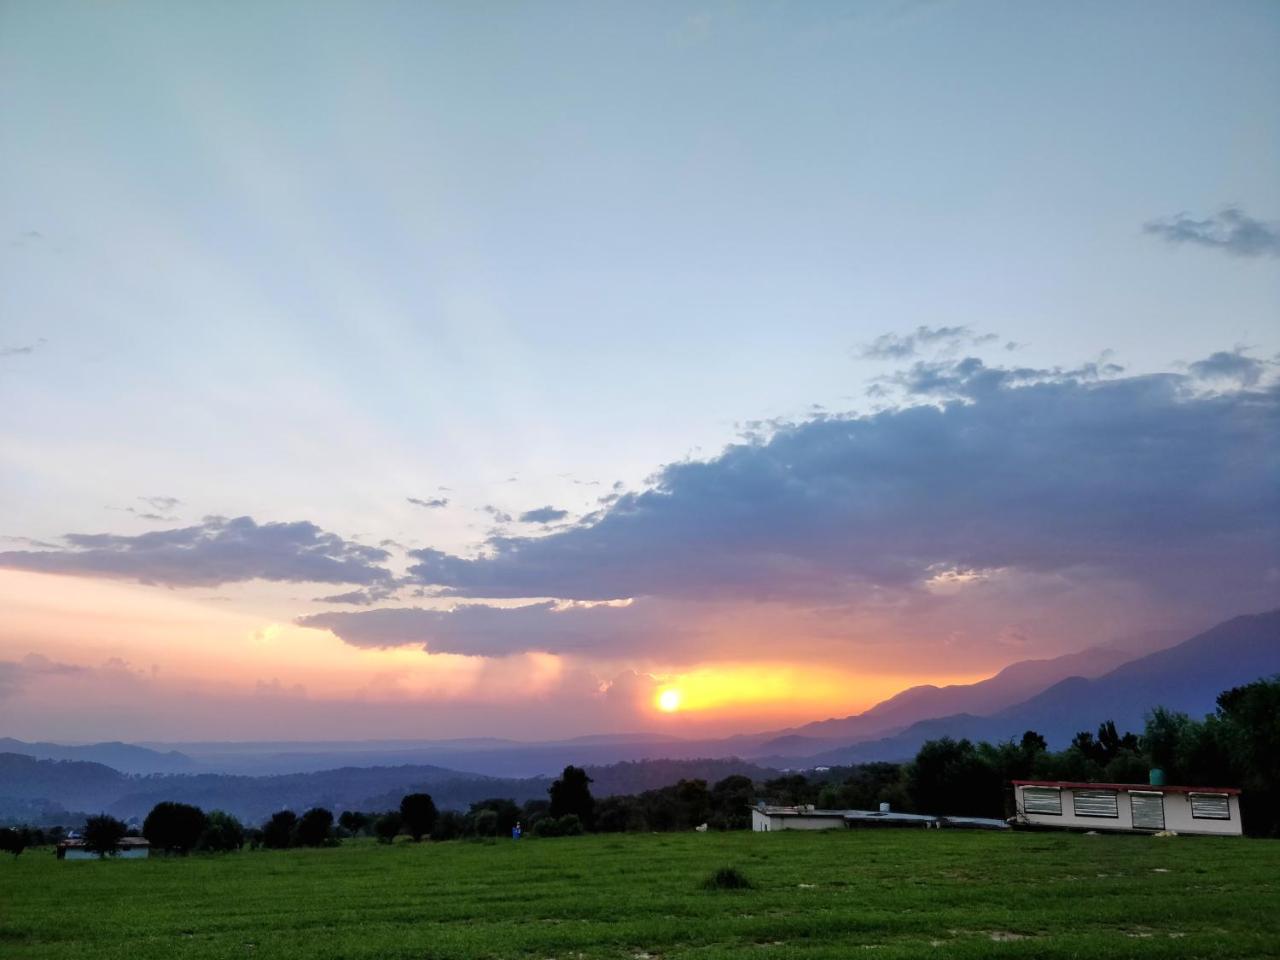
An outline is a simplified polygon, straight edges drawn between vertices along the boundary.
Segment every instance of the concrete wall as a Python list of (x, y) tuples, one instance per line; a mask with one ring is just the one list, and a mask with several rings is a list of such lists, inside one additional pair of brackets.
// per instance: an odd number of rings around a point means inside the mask
[(787, 829), (810, 830), (843, 829), (845, 824), (842, 816), (817, 816), (801, 814), (771, 814), (763, 812), (758, 809), (752, 809), (752, 830), (759, 832), (775, 831)]
[[(1079, 816), (1074, 811), (1074, 791), (1069, 788), (1061, 788), (1061, 815), (1029, 813), (1023, 808), (1024, 787), (1018, 786), (1016, 790), (1017, 814), (1021, 820), (1036, 825), (1098, 831), (1134, 831), (1130, 791), (1119, 791), (1117, 795), (1117, 817)], [(1164, 792), (1163, 797), (1165, 829), (1182, 834), (1227, 835), (1243, 835), (1238, 795), (1228, 796), (1230, 820), (1193, 818), (1189, 794), (1174, 792)]]
[[(99, 859), (98, 855), (82, 848), (70, 847), (65, 850), (63, 860), (95, 860)], [(120, 850), (114, 856), (118, 859), (143, 859), (149, 856), (149, 847), (133, 847)]]

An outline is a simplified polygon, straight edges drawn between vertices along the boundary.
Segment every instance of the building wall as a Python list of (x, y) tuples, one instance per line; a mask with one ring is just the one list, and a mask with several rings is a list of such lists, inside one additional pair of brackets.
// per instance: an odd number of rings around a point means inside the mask
[[(1031, 824), (1065, 828), (1102, 831), (1134, 831), (1131, 801), (1129, 791), (1119, 791), (1117, 799), (1117, 817), (1079, 816), (1074, 811), (1074, 791), (1069, 788), (1061, 788), (1061, 815), (1027, 813), (1023, 807), (1024, 787), (1020, 786), (1016, 788), (1017, 811), (1020, 818)], [(1243, 835), (1238, 796), (1228, 795), (1230, 819), (1221, 820), (1193, 818), (1189, 794), (1168, 792), (1163, 794), (1165, 829), (1182, 834), (1229, 835)]]
[(799, 814), (768, 814), (756, 809), (752, 809), (752, 830), (759, 832), (773, 831), (789, 829), (810, 830), (842, 829), (846, 826), (842, 816), (815, 816)]
[[(63, 860), (95, 860), (99, 859), (98, 855), (81, 848), (70, 847), (64, 851)], [(118, 859), (143, 859), (148, 857), (150, 848), (142, 847), (121, 849), (114, 856)]]

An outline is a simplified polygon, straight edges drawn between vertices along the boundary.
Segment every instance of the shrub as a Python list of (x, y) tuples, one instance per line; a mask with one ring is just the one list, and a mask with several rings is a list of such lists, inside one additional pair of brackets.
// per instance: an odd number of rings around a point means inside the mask
[(145, 819), (142, 832), (153, 848), (184, 854), (195, 848), (207, 826), (206, 814), (198, 807), (183, 803), (165, 801), (155, 805)]
[(722, 867), (709, 876), (703, 884), (704, 888), (710, 890), (735, 890), (752, 889), (755, 885), (735, 867)]
[(579, 836), (584, 834), (584, 827), (580, 818), (575, 814), (567, 814), (559, 819), (558, 826), (560, 836)]

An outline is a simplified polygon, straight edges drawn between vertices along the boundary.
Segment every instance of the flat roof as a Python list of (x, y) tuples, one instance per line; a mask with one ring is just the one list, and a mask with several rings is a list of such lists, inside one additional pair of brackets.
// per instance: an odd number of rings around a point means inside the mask
[(1021, 786), (1045, 787), (1065, 789), (1092, 789), (1134, 792), (1191, 793), (1239, 795), (1242, 790), (1232, 787), (1216, 787), (1165, 785), (1056, 781), (1012, 780), (1014, 787)]

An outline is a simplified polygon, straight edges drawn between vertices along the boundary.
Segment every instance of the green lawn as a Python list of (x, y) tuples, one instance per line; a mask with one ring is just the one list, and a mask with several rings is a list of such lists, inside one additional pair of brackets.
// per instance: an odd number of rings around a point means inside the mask
[[(848, 958), (869, 950), (874, 957), (1280, 957), (1280, 842), (1209, 838), (872, 830), (830, 833), (607, 835), (581, 838), (382, 846), (360, 840), (329, 849), (115, 862), (58, 862), (47, 849), (0, 861), (0, 956), (7, 958), (285, 957), (452, 958), (499, 957), (559, 958), (760, 957)], [(717, 867), (736, 865), (756, 888), (731, 892), (702, 889), (702, 883)]]

